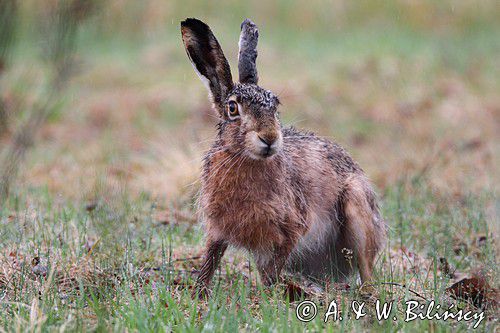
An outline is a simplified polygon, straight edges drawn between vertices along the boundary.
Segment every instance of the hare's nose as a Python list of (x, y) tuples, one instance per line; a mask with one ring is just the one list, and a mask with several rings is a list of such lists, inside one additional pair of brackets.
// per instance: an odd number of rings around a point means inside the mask
[(275, 138), (271, 139), (272, 138), (264, 138), (260, 136), (258, 136), (259, 140), (265, 144), (269, 147), (273, 146), (272, 145), (276, 140)]

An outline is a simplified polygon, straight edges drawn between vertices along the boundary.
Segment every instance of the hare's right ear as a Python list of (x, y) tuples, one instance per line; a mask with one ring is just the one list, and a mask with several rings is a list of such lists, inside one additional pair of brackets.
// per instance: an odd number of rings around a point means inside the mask
[(223, 111), (223, 104), (229, 92), (233, 87), (233, 83), (229, 65), (217, 40), (211, 31), (208, 25), (201, 21), (193, 18), (189, 18), (181, 22), (181, 32), (184, 45), (189, 58), (192, 63), (195, 70), (209, 90), (213, 101), (219, 112)]

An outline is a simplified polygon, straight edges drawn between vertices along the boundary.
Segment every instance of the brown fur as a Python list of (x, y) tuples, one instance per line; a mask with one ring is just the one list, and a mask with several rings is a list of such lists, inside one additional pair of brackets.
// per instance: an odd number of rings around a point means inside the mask
[[(375, 256), (383, 243), (385, 229), (377, 208), (371, 186), (361, 170), (342, 148), (316, 136), (285, 129), (283, 150), (270, 160), (254, 160), (244, 155), (219, 150), (221, 142), (217, 143), (206, 159), (202, 185), (201, 207), (205, 217), (208, 240), (221, 240), (231, 245), (249, 250), (253, 254), (265, 283), (273, 282), (283, 265), (288, 262), (287, 269), (293, 272), (300, 272), (322, 281), (329, 277), (345, 278), (351, 271), (341, 249), (350, 249), (354, 255), (354, 262), (358, 262), (363, 283), (371, 278)], [(318, 230), (310, 230), (314, 222)], [(274, 268), (278, 269), (276, 273), (268, 272)], [(307, 244), (307, 235), (311, 238)]]
[[(182, 23), (182, 32), (188, 55), (217, 102), (213, 104), (220, 115), (218, 138), (204, 160), (200, 207), (206, 227), (207, 250), (197, 283), (197, 291), (206, 290), (216, 268), (228, 245), (246, 249), (253, 255), (262, 280), (267, 285), (274, 283), (283, 268), (293, 273), (300, 273), (315, 280), (343, 279), (350, 275), (357, 265), (362, 282), (370, 281), (372, 275), (375, 258), (385, 239), (385, 225), (380, 215), (372, 187), (362, 170), (340, 146), (310, 133), (282, 127), (277, 110), (280, 101), (273, 93), (256, 85), (255, 50), (258, 34), (256, 26), (248, 19), (243, 23), (240, 43), (246, 47), (240, 50), (240, 66), (252, 83), (228, 83), (227, 63), (214, 36), (204, 23), (195, 19), (188, 19)], [(231, 116), (225, 111), (229, 103), (237, 103), (239, 112)], [(232, 87), (227, 93), (221, 86)]]

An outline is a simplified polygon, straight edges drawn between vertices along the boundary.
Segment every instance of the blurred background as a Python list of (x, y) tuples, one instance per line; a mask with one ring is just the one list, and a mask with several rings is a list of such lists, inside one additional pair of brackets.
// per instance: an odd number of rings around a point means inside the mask
[[(214, 330), (234, 331), (235, 327), (273, 330), (290, 323), (279, 305), (281, 297), (263, 302), (252, 266), (243, 253), (233, 252), (225, 257), (217, 281), (221, 281), (220, 299), (210, 305), (218, 316), (196, 317), (189, 294), (203, 250), (203, 233), (197, 223), (195, 204), (203, 153), (214, 140), (216, 119), (203, 84), (195, 74), (182, 45), (179, 21), (192, 16), (209, 23), (236, 74), (240, 23), (250, 17), (260, 28), (258, 65), (260, 85), (280, 95), (283, 122), (318, 133), (343, 145), (366, 171), (380, 193), (383, 215), (390, 225), (388, 245), (377, 264), (376, 278), (400, 283), (398, 300), (408, 296), (405, 285), (430, 298), (449, 303), (449, 285), (464, 272), (481, 271), (482, 299), (499, 299), (489, 295), (487, 280), (497, 286), (499, 213), (498, 186), (500, 179), (500, 9), (499, 1), (405, 0), (375, 1), (244, 1), (84, 0), (0, 0), (0, 300), (5, 300), (0, 311), (0, 327), (33, 330), (37, 327), (67, 327), (93, 329), (115, 325), (116, 330), (168, 330), (205, 323)], [(255, 302), (252, 312), (238, 306), (227, 310), (231, 297)], [(436, 323), (418, 322), (416, 331), (433, 331)], [(375, 322), (373, 327), (394, 330), (392, 319), (382, 326)], [(325, 323), (318, 319), (313, 330), (322, 331)], [(348, 323), (353, 331), (360, 331), (361, 322)], [(303, 330), (303, 324), (295, 320), (296, 330)], [(493, 328), (498, 317), (490, 316)]]
[(236, 78), (237, 46), (240, 22), (247, 17), (253, 19), (260, 29), (258, 65), (261, 85), (278, 93), (283, 103), (282, 112), (285, 123), (313, 130), (344, 145), (361, 164), (382, 192), (403, 178), (425, 173), (435, 188), (459, 196), (464, 188), (476, 191), (492, 190), (498, 179), (498, 149), (500, 110), (500, 7), (496, 1), (317, 1), (235, 2), (90, 0), (44, 1), (1, 0), (0, 108), (0, 142), (2, 163), (3, 193), (21, 193), (29, 189), (43, 188), (65, 200), (94, 201), (125, 191), (132, 196), (146, 194), (163, 201), (188, 202), (196, 191), (201, 155), (214, 136), (215, 114), (210, 110), (206, 92), (187, 59), (180, 37), (179, 22), (187, 17), (196, 17), (208, 23), (221, 43)]

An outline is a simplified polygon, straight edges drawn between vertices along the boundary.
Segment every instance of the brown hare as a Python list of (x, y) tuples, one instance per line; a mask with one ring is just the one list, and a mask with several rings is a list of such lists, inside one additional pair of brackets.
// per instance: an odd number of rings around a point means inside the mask
[(181, 22), (182, 38), (189, 58), (195, 70), (208, 89), (213, 105), (219, 116), (217, 139), (204, 158), (200, 206), (206, 229), (206, 252), (195, 289), (200, 295), (205, 293), (222, 256), (229, 245), (248, 250), (253, 256), (262, 281), (266, 286), (275, 283), (283, 269), (291, 273), (299, 273), (308, 278), (319, 281), (343, 279), (351, 274), (354, 268), (358, 268), (363, 284), (371, 279), (376, 254), (384, 243), (386, 231), (385, 224), (379, 213), (376, 196), (369, 181), (357, 163), (337, 144), (308, 132), (282, 126), (278, 113), (279, 99), (275, 94), (258, 86), (258, 78), (256, 66), (258, 33), (256, 25), (248, 19), (242, 23), (238, 59), (239, 83), (233, 83), (229, 65), (218, 42), (208, 25), (192, 17)]

